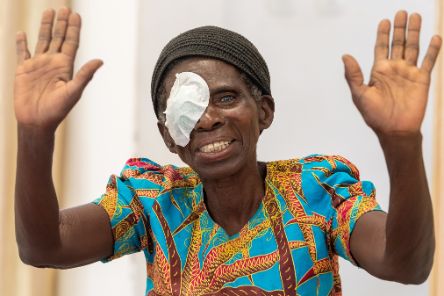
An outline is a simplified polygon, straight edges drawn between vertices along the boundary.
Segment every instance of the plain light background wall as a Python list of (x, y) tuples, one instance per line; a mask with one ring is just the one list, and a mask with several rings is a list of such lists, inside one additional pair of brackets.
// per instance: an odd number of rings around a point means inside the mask
[[(74, 7), (83, 17), (82, 41), (78, 59), (78, 65), (91, 58), (100, 57), (105, 63), (91, 83), (80, 102), (69, 116), (65, 192), (66, 206), (73, 206), (91, 201), (104, 192), (109, 175), (120, 171), (127, 158), (135, 156), (146, 156), (160, 163), (182, 163), (166, 149), (158, 132), (149, 94), (152, 69), (160, 51), (167, 41), (181, 32), (200, 25), (217, 25), (237, 31), (251, 40), (263, 55), (270, 68), (272, 83), (272, 92), (276, 102), (275, 120), (271, 128), (263, 133), (259, 143), (259, 160), (284, 159), (303, 156), (313, 153), (340, 154), (354, 162), (360, 169), (362, 179), (372, 180), (376, 184), (378, 200), (385, 210), (388, 204), (388, 178), (382, 153), (375, 135), (365, 124), (352, 102), (343, 75), (341, 54), (350, 53), (358, 59), (367, 78), (373, 61), (373, 48), (377, 23), (384, 18), (392, 18), (397, 9), (420, 12), (423, 16), (422, 47), (423, 53), (434, 30), (434, 1), (426, 0), (393, 1), (389, 0), (362, 1), (338, 0), (247, 0), (213, 0), (165, 1), (76, 0)], [(59, 295), (143, 295), (145, 288), (145, 266), (143, 254), (136, 254), (105, 264), (100, 263), (60, 273)], [(344, 295), (427, 295), (428, 284), (409, 286), (382, 281), (371, 277), (365, 272), (342, 260), (340, 265)], [(429, 172), (431, 165), (431, 113), (429, 108), (423, 127), (425, 161)]]

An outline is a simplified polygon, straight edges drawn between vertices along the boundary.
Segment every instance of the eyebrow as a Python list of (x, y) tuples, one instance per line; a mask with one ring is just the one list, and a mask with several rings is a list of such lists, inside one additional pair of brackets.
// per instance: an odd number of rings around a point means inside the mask
[(238, 93), (239, 91), (238, 89), (230, 85), (224, 84), (222, 84), (210, 90), (210, 95), (213, 95), (224, 92), (234, 92)]

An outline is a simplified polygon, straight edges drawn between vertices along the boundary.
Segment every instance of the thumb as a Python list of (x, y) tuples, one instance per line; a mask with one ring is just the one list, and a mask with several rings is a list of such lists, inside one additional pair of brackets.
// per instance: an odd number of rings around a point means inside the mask
[(67, 85), (69, 93), (80, 95), (93, 77), (96, 71), (103, 65), (103, 60), (95, 59), (88, 62), (81, 67), (75, 75), (73, 79)]
[(351, 91), (353, 99), (359, 98), (361, 93), (362, 93), (365, 86), (364, 84), (364, 79), (361, 68), (355, 58), (350, 55), (343, 55), (342, 60), (344, 64), (345, 73), (345, 77)]

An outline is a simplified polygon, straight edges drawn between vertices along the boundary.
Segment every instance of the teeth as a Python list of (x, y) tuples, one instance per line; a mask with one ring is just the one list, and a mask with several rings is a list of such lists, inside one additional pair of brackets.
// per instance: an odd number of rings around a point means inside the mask
[(204, 146), (200, 148), (201, 153), (202, 152), (209, 153), (222, 151), (230, 145), (230, 142), (228, 141), (221, 141), (219, 142), (215, 142)]

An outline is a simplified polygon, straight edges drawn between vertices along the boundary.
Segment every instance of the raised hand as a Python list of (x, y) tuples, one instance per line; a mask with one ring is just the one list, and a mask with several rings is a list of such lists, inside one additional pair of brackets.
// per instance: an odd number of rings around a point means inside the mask
[(79, 43), (79, 39), (81, 24), (81, 17), (76, 13), (72, 13), (68, 8), (62, 8), (58, 12), (54, 27), (55, 12), (50, 10), (45, 11), (42, 16), (40, 30), (34, 56), (32, 58), (28, 48), (26, 34), (19, 31), (16, 39), (18, 63), (16, 73), (14, 96), (14, 104), (16, 117), (19, 125), (55, 130), (60, 123), (80, 98), (83, 91), (95, 72), (103, 63), (99, 60), (93, 60), (85, 64), (76, 74), (73, 79), (73, 70), (74, 62)]
[(365, 84), (362, 72), (359, 65), (351, 55), (344, 55), (343, 60), (345, 68), (345, 76), (351, 90), (353, 101), (361, 113), (366, 123), (379, 135), (416, 133), (420, 131), (421, 124), (423, 120), (427, 102), (432, 70), (442, 43), (441, 37), (433, 36), (421, 65), (417, 66), (419, 50), (419, 37), (421, 25), (421, 16), (415, 13), (408, 16), (405, 11), (400, 11), (395, 15), (393, 36), (391, 46), (389, 44), (390, 29), (391, 25), (389, 20), (383, 20), (379, 23), (374, 53), (375, 58), (369, 83)]

